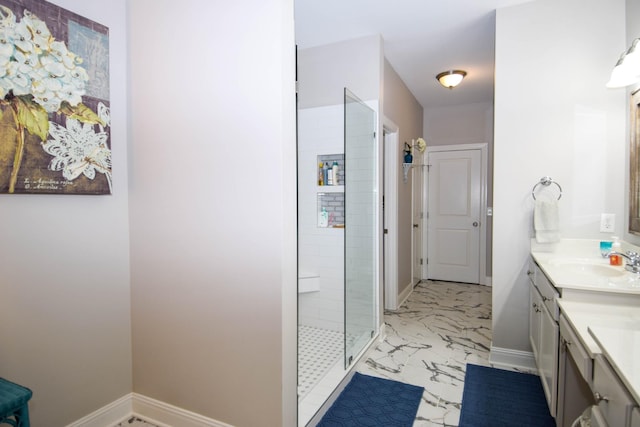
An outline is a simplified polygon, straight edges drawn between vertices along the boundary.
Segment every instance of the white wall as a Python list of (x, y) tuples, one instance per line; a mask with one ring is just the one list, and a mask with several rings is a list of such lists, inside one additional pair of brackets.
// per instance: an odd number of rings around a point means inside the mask
[(528, 351), (528, 301), (526, 267), (529, 254), (529, 240), (532, 235), (532, 188), (543, 176), (548, 175), (561, 184), (564, 192), (560, 204), (562, 237), (600, 238), (599, 227), (600, 212), (616, 213), (616, 233), (620, 234), (624, 223), (625, 105), (627, 101), (624, 90), (609, 90), (604, 86), (617, 59), (625, 47), (625, 0), (539, 0), (522, 5), (498, 10), (496, 22), (496, 60), (494, 172), (493, 299), (493, 347)]
[(31, 195), (0, 195), (0, 272), (0, 376), (20, 383), (32, 389), (34, 394), (29, 406), (33, 426), (63, 426), (131, 392), (131, 361), (128, 196), (127, 182), (128, 118), (126, 74), (127, 59), (126, 1), (90, 2), (79, 0), (54, 0), (55, 4), (109, 27), (110, 57), (110, 100), (112, 119), (111, 133), (113, 168), (113, 196)]
[(250, 0), (241, 2), (185, 0), (179, 3), (153, 0), (129, 1), (131, 69), (131, 125), (130, 190), (133, 356), (133, 391), (236, 426), (295, 426), (296, 372), (295, 134), (295, 112), (293, 2), (288, 0)]
[(298, 50), (299, 108), (303, 109), (313, 107), (342, 104), (344, 99), (344, 86), (362, 100), (378, 100), (380, 96), (380, 88), (382, 76), (382, 41), (379, 35), (375, 35), (319, 46)]
[[(487, 188), (487, 206), (492, 207), (493, 201), (493, 103), (474, 103), (464, 105), (440, 107), (432, 107), (424, 109), (424, 133), (428, 146), (435, 146), (484, 143), (488, 143)], [(492, 217), (485, 218), (487, 236), (485, 249), (487, 256), (486, 274), (490, 277), (492, 273), (492, 240), (493, 224)]]

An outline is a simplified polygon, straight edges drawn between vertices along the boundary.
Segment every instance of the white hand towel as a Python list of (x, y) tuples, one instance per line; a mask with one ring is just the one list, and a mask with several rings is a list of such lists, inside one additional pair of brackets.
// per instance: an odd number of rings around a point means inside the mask
[(560, 241), (559, 218), (559, 208), (557, 200), (551, 201), (536, 200), (534, 210), (534, 226), (537, 243), (552, 243)]

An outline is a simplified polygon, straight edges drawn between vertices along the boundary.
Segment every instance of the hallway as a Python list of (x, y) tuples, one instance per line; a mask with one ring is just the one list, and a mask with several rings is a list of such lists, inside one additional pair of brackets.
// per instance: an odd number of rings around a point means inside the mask
[(466, 363), (488, 366), (489, 351), (491, 342), (491, 287), (440, 281), (425, 281), (418, 284), (406, 302), (395, 312), (385, 311), (386, 337), (356, 368), (361, 373), (423, 386), (425, 390), (418, 412), (414, 427), (457, 426), (460, 414)]

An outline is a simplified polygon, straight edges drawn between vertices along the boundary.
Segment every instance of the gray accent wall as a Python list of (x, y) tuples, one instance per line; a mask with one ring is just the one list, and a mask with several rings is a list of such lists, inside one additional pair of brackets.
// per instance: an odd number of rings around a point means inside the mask
[[(383, 92), (383, 115), (397, 125), (399, 129), (398, 144), (398, 158), (402, 162), (404, 143), (423, 136), (423, 110), (421, 106), (389, 62), (385, 58), (384, 65)], [(412, 253), (412, 188), (412, 180), (410, 179), (404, 182), (402, 165), (398, 165), (397, 188), (397, 200), (398, 204), (397, 219), (398, 253), (396, 254), (398, 263), (397, 287), (399, 296), (409, 286), (413, 285), (411, 265)], [(416, 151), (413, 155), (419, 155)]]

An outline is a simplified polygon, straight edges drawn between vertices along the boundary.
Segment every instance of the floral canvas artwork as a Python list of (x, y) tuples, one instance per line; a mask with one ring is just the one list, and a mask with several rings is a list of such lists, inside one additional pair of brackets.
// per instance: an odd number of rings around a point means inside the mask
[(109, 92), (109, 35), (107, 27), (45, 1), (33, 0), (0, 0), (0, 193), (89, 194), (112, 194), (112, 171)]

